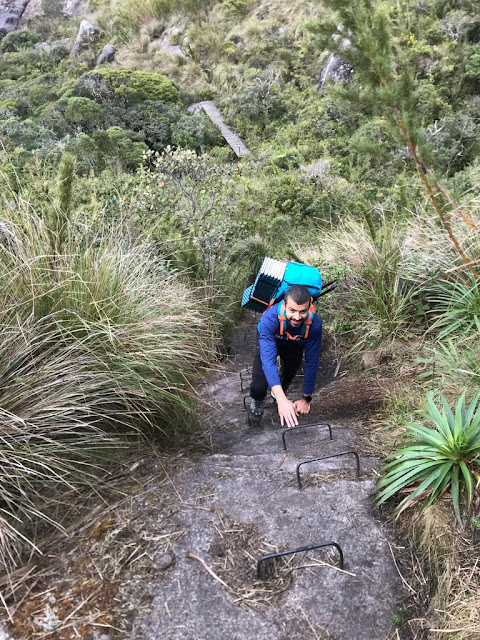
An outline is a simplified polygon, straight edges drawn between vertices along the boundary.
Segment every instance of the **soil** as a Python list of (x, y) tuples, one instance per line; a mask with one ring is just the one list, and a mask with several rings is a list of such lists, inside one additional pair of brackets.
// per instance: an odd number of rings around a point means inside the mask
[[(379, 461), (368, 447), (370, 423), (382, 404), (383, 389), (376, 378), (361, 379), (339, 367), (334, 354), (324, 353), (311, 414), (302, 424), (329, 422), (333, 438), (325, 426), (287, 431), (285, 452), (274, 404), (269, 401), (261, 427), (249, 427), (244, 406), (256, 326), (253, 317), (238, 328), (232, 354), (221, 369), (210, 376), (201, 392), (205, 401), (199, 436), (194, 445), (170, 455), (155, 452), (131, 462), (128, 471), (117, 479), (115, 504), (99, 504), (64, 535), (43, 543), (44, 559), (26, 564), (16, 575), (15, 607), (10, 610), (9, 634), (15, 638), (72, 638), (152, 640), (286, 640), (324, 638), (343, 640), (384, 640), (402, 637), (392, 623), (403, 602), (402, 584), (393, 558), (396, 548), (393, 537), (373, 507), (372, 497)], [(353, 454), (301, 465), (302, 490), (298, 487), (297, 464), (310, 458), (354, 450), (360, 457), (360, 475), (357, 479)], [(259, 564), (262, 556), (324, 543), (330, 545)], [(301, 393), (301, 375), (295, 380), (290, 396)], [(339, 546), (345, 559), (342, 570), (339, 560)]]

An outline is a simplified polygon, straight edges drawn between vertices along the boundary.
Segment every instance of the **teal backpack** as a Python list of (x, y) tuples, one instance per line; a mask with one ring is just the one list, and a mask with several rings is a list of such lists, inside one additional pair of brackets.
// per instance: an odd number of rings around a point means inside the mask
[(283, 299), (286, 290), (293, 284), (306, 285), (314, 301), (334, 289), (336, 285), (336, 279), (325, 284), (322, 290), (322, 278), (318, 269), (312, 266), (296, 262), (283, 262), (269, 258), (265, 258), (253, 284), (244, 291), (242, 298), (242, 306), (250, 310), (263, 313), (270, 305)]

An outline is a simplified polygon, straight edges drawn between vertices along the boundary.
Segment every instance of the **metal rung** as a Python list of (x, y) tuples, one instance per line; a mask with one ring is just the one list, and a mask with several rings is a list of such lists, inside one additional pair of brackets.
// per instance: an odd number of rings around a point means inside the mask
[(312, 545), (277, 553), (265, 555), (257, 561), (257, 578), (261, 580), (261, 568), (263, 563), (267, 563), (271, 566), (273, 566), (273, 571), (268, 572), (267, 577), (274, 574), (274, 559), (299, 553), (302, 553), (323, 547), (332, 546), (336, 548), (339, 554), (339, 567), (342, 571), (344, 567), (344, 559), (342, 550), (339, 544), (335, 542), (324, 542)]
[(302, 489), (302, 486), (300, 474), (300, 467), (303, 465), (322, 460), (351, 454), (355, 456), (356, 460), (356, 477), (359, 478), (360, 474), (360, 463), (358, 454), (354, 450), (346, 451), (334, 454), (327, 455), (306, 460), (299, 463), (296, 468), (296, 472), (299, 489)]
[(241, 390), (241, 392), (244, 392), (250, 389), (251, 383), (251, 381), (249, 380), (241, 380), (241, 386), (240, 384)]
[(288, 428), (283, 431), (282, 434), (283, 447), (285, 451), (287, 450), (286, 441), (286, 434), (296, 431), (300, 429), (319, 427), (324, 427), (328, 428), (329, 432), (329, 440), (333, 440), (331, 425), (327, 423), (312, 423), (310, 424), (303, 424), (292, 428)]

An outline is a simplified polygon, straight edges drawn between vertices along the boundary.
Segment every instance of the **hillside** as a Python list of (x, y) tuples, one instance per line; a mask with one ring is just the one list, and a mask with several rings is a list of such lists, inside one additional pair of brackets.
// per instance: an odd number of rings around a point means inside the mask
[[(480, 440), (478, 401), (480, 308), (479, 276), (480, 10), (471, 0), (399, 2), (328, 0), (66, 0), (0, 2), (0, 285), (4, 303), (0, 325), (0, 411), (2, 418), (0, 556), (4, 571), (5, 622), (17, 637), (98, 637), (97, 620), (111, 636), (161, 637), (162, 620), (172, 639), (204, 634), (193, 622), (183, 634), (161, 601), (150, 619), (144, 609), (151, 598), (171, 602), (175, 578), (185, 585), (195, 621), (204, 615), (196, 585), (208, 577), (198, 560), (164, 567), (159, 586), (151, 576), (156, 541), (165, 539), (182, 558), (196, 528), (234, 522), (252, 533), (243, 543), (271, 544), (277, 549), (296, 543), (281, 531), (295, 529), (297, 495), (288, 482), (296, 454), (278, 471), (276, 427), (257, 433), (242, 430), (248, 429), (236, 388), (231, 407), (222, 397), (206, 400), (205, 389), (232, 385), (239, 360), (247, 366), (250, 354), (240, 335), (242, 291), (252, 282), (265, 256), (308, 263), (320, 269), (325, 282), (338, 277), (338, 288), (315, 305), (324, 322), (324, 361), (331, 368), (314, 393), (314, 418), (333, 422), (367, 461), (368, 472), (358, 496), (362, 513), (346, 498), (357, 491), (351, 478), (340, 478), (338, 491), (359, 520), (359, 547), (370, 526), (389, 542), (376, 545), (387, 576), (380, 628), (387, 637), (473, 640), (480, 631), (477, 561)], [(318, 583), (306, 573), (285, 597), (293, 608), (284, 620), (287, 635), (354, 637), (338, 611), (332, 628), (305, 594)], [(61, 574), (80, 571), (71, 556), (87, 557), (93, 543), (103, 582), (71, 579), (72, 596), (52, 629), (34, 625), (43, 593), (62, 592)], [(267, 466), (264, 475), (271, 528), (258, 516), (262, 501), (228, 500), (250, 477), (253, 462)], [(256, 637), (283, 637), (274, 601), (267, 613), (236, 613), (256, 626)], [(232, 613), (238, 606), (214, 577), (207, 596)], [(279, 480), (292, 512), (276, 522), (274, 484)], [(105, 613), (113, 593), (124, 606), (135, 587), (139, 607)], [(198, 538), (207, 565), (217, 567), (212, 537)], [(137, 571), (124, 554), (136, 544), (143, 555)], [(182, 506), (194, 489), (198, 518)], [(108, 558), (107, 541), (117, 546), (119, 569)], [(203, 491), (214, 482), (217, 499), (203, 503)], [(175, 501), (154, 481), (161, 460), (161, 487), (173, 487)], [(88, 606), (74, 617), (75, 606), (98, 599), (98, 612)], [(144, 527), (141, 545), (127, 512)], [(217, 477), (211, 469), (226, 462), (232, 467)], [(141, 511), (152, 498), (154, 515), (144, 518)], [(40, 556), (57, 556), (52, 573)], [(212, 406), (227, 416), (210, 423)], [(84, 521), (90, 511), (97, 514), (92, 529)], [(292, 624), (302, 607), (306, 624)], [(307, 526), (321, 529), (322, 513)], [(177, 507), (184, 515), (168, 520)], [(299, 537), (317, 539), (304, 529)]]

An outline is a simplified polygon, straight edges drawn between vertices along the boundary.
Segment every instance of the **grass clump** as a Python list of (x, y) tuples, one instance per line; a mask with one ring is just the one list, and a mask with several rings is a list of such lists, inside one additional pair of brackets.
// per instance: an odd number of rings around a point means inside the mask
[(194, 404), (194, 381), (199, 370), (213, 359), (215, 346), (213, 327), (202, 294), (167, 270), (164, 262), (148, 247), (132, 240), (121, 230), (94, 234), (88, 229), (61, 228), (62, 243), (53, 243), (57, 250), (52, 256), (52, 229), (19, 198), (11, 210), (6, 201), (3, 205), (0, 241), (0, 293), (3, 303), (0, 313), (0, 494), (0, 562), (8, 569), (15, 565), (26, 541), (38, 521), (51, 522), (47, 504), (58, 492), (95, 482), (97, 467), (128, 442), (127, 437), (158, 433), (167, 442), (189, 427), (188, 415)]

